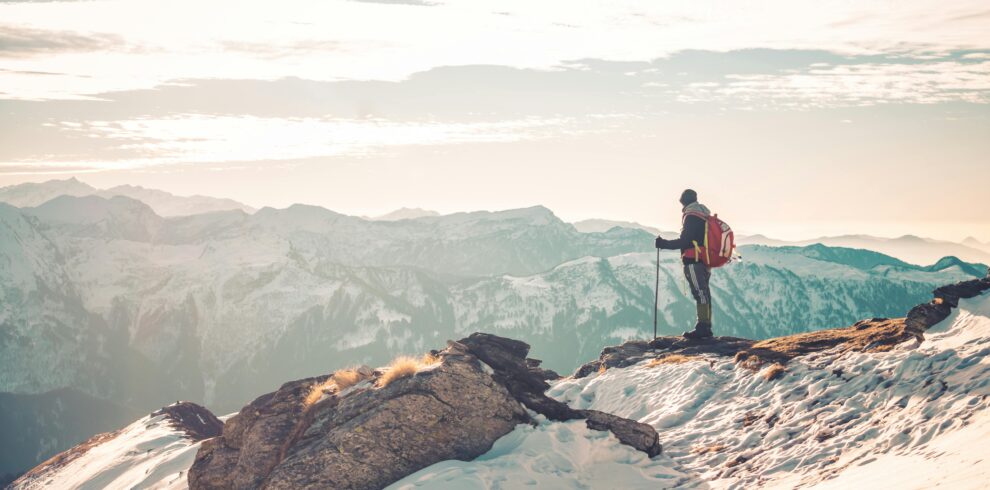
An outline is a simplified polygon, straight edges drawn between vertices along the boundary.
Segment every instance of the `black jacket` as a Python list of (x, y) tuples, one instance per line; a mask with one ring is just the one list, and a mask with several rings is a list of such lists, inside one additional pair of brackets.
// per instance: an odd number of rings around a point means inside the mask
[[(662, 243), (660, 248), (665, 249), (686, 251), (694, 248), (693, 242), (697, 242), (700, 246), (704, 242), (705, 230), (707, 224), (705, 220), (693, 214), (685, 216), (679, 238)], [(698, 262), (696, 259), (685, 258), (683, 262), (688, 263)], [(707, 208), (702, 207), (707, 214)]]

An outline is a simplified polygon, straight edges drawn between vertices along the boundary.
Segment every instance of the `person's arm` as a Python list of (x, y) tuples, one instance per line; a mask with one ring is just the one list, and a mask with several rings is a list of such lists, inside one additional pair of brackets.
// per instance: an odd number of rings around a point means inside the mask
[(665, 240), (661, 243), (658, 243), (658, 248), (676, 250), (681, 250), (693, 247), (692, 241), (697, 241), (700, 245), (704, 239), (704, 235), (706, 223), (704, 219), (694, 215), (689, 215), (685, 220), (680, 237), (669, 241)]

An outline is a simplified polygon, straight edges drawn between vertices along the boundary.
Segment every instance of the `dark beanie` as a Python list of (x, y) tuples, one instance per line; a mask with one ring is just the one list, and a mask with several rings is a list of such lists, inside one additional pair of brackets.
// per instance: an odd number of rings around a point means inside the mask
[(685, 206), (686, 206), (692, 203), (697, 202), (697, 194), (694, 190), (690, 189), (685, 189), (680, 198), (680, 203)]

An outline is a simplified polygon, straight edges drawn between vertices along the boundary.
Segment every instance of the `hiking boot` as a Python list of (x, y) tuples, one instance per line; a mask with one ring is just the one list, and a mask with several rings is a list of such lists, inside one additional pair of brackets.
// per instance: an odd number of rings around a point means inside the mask
[(686, 338), (696, 340), (714, 337), (713, 336), (710, 323), (700, 322), (695, 325), (694, 330), (686, 332), (682, 335)]

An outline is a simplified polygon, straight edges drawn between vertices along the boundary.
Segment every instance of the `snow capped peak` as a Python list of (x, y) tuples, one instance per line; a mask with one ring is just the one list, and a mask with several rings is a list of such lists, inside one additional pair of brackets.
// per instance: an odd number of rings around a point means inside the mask
[(5, 202), (17, 207), (32, 207), (37, 206), (60, 195), (79, 196), (91, 194), (97, 190), (73, 177), (65, 180), (51, 180), (39, 183), (24, 183), (0, 188), (0, 201)]
[(46, 222), (60, 226), (79, 236), (106, 236), (136, 241), (150, 241), (156, 236), (164, 221), (147, 205), (139, 201), (123, 196), (114, 196), (109, 199), (95, 195), (79, 196), (61, 195), (37, 207), (26, 209), (26, 213), (41, 219)]
[(341, 222), (348, 222), (363, 221), (358, 218), (341, 214), (319, 206), (296, 203), (282, 209), (267, 207), (262, 208), (253, 215), (253, 221), (272, 228), (282, 230), (303, 230), (317, 232), (329, 232), (333, 226)]
[(84, 196), (95, 195), (108, 198), (116, 196), (126, 196), (143, 202), (152, 208), (160, 216), (182, 216), (224, 210), (238, 209), (249, 213), (254, 212), (253, 208), (232, 200), (202, 196), (177, 196), (164, 191), (132, 185), (123, 185), (101, 190), (84, 183), (74, 177), (66, 180), (51, 180), (39, 183), (27, 183), (0, 188), (0, 202), (5, 202), (18, 207), (36, 207), (59, 196)]
[(645, 231), (653, 235), (658, 235), (662, 233), (659, 229), (641, 224), (636, 222), (598, 219), (587, 219), (572, 223), (577, 230), (583, 233), (602, 233), (607, 232), (616, 228), (632, 229)]
[(890, 239), (894, 241), (906, 242), (910, 243), (911, 242), (924, 243), (932, 241), (929, 239), (913, 235), (908, 234), (897, 238)]
[(394, 221), (427, 217), (439, 216), (441, 214), (436, 211), (419, 208), (411, 208), (404, 207), (379, 216), (371, 218), (371, 220), (382, 221)]
[(253, 208), (232, 200), (197, 195), (189, 196), (177, 196), (168, 192), (131, 185), (123, 185), (100, 191), (96, 194), (103, 196), (124, 196), (139, 200), (147, 204), (161, 216), (184, 216), (218, 211), (239, 210), (248, 213), (254, 212)]

